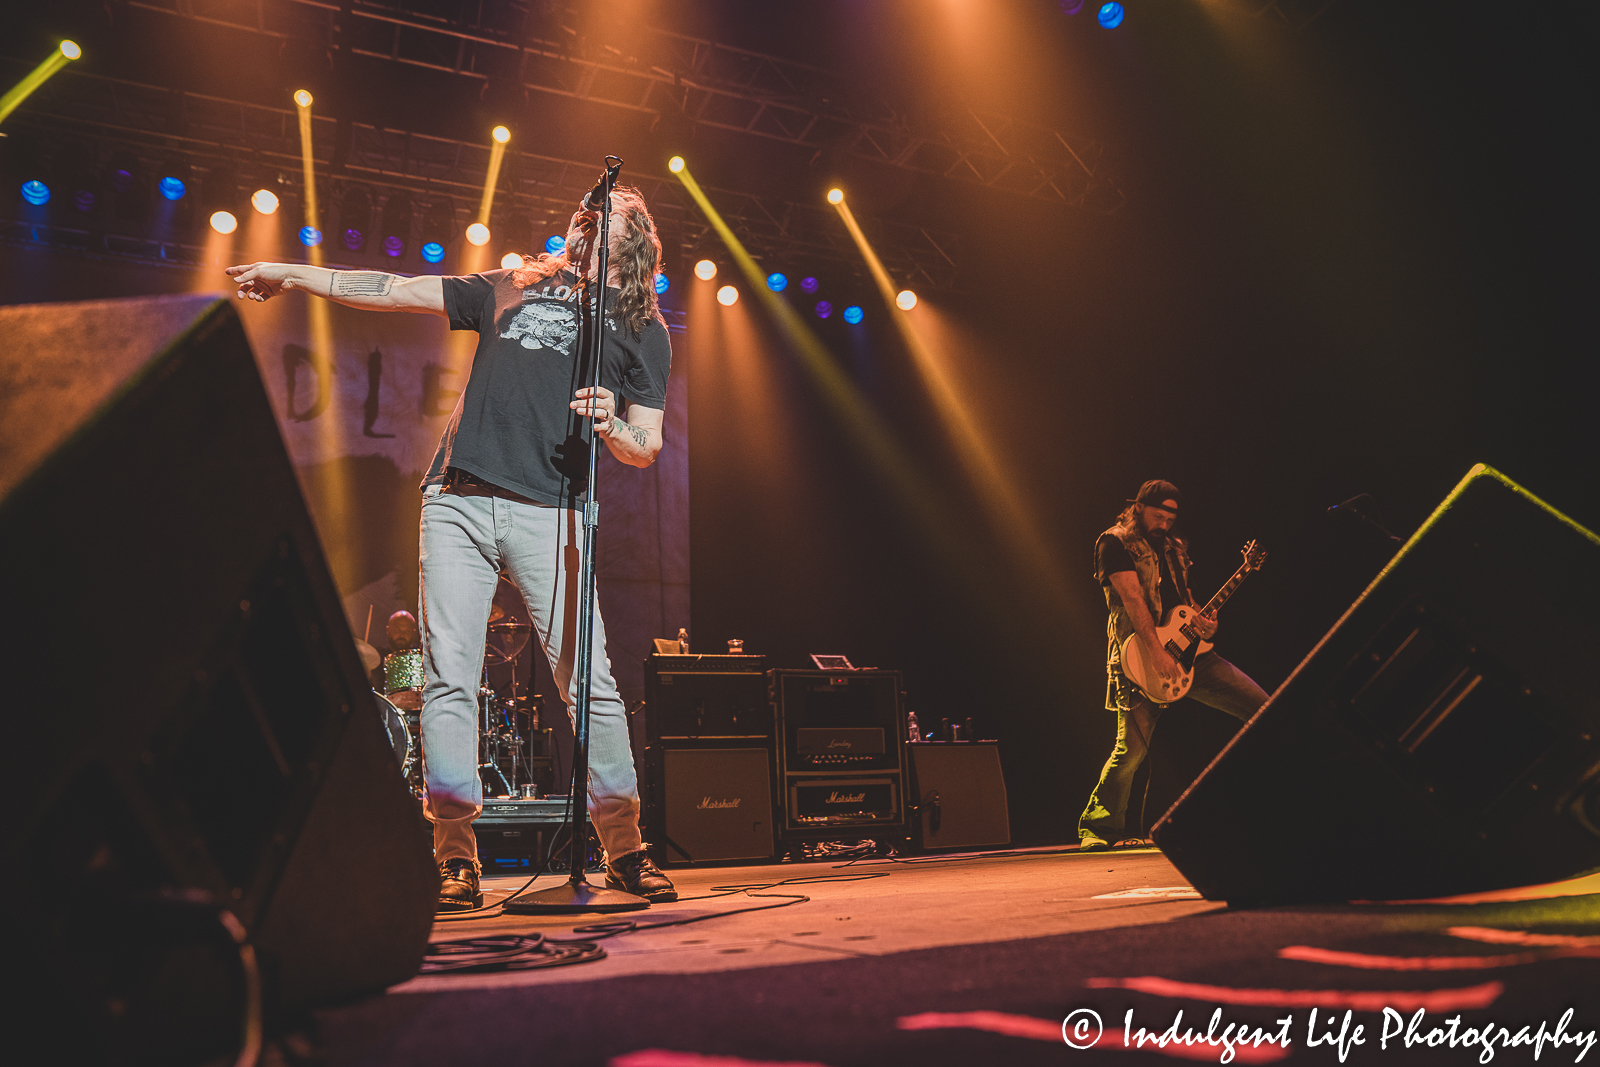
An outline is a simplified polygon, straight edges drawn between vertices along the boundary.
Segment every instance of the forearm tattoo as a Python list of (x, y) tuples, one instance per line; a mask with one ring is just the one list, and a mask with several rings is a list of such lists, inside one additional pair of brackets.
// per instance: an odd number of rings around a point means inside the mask
[(612, 435), (618, 435), (625, 432), (641, 449), (648, 447), (649, 433), (647, 429), (627, 423), (618, 417), (613, 415), (610, 431)]
[(388, 295), (395, 280), (395, 276), (386, 272), (363, 271), (357, 272), (337, 271), (332, 273), (329, 296), (371, 296), (380, 297)]

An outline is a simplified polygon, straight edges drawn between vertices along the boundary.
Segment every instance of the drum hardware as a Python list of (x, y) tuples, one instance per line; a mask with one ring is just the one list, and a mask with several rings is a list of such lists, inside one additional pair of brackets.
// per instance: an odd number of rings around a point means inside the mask
[(364, 671), (369, 674), (379, 666), (382, 658), (375, 648), (366, 641), (357, 639), (354, 643)]
[(486, 664), (484, 671), (484, 677), (478, 693), (481, 717), (479, 734), (480, 746), (479, 773), (485, 796), (505, 797), (513, 794), (512, 784), (500, 767), (502, 748), (508, 746), (512, 757), (512, 778), (517, 777), (517, 766), (520, 750), (514, 724), (508, 725), (496, 693), (488, 684)]
[(374, 690), (373, 695), (376, 702), (381, 724), (393, 750), (399, 770), (414, 795), (421, 797), (424, 789), (423, 778), (423, 763), (420, 745), (420, 734), (415, 717), (407, 715), (386, 697)]
[[(516, 695), (527, 686), (517, 678), (516, 660), (531, 641), (532, 627), (493, 604), (485, 640), (483, 671), (478, 693), (480, 758), (478, 769), (485, 797), (537, 798), (542, 785), (533, 776), (548, 760), (551, 743), (550, 730), (542, 726), (540, 695)], [(382, 723), (408, 785), (417, 797), (425, 795), (420, 717), (425, 679), (422, 650), (404, 647), (383, 657), (361, 642), (357, 642), (358, 653), (369, 670), (382, 665), (384, 694), (373, 690)], [(511, 677), (506, 696), (501, 696), (489, 682), (489, 667), (510, 664)], [(415, 640), (415, 632), (400, 636), (400, 640)], [(374, 660), (367, 665), (369, 649)], [(535, 759), (535, 750), (546, 755)]]
[(527, 646), (531, 637), (532, 624), (513, 619), (503, 619), (489, 623), (485, 649), (485, 662), (489, 665), (513, 663)]

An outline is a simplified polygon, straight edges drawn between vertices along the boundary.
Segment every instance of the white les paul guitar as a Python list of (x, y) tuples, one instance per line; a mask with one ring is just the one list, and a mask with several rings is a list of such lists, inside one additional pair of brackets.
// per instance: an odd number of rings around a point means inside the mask
[(1122, 671), (1152, 700), (1163, 705), (1182, 698), (1192, 685), (1194, 664), (1197, 657), (1211, 649), (1213, 644), (1200, 639), (1192, 624), (1197, 614), (1214, 615), (1248, 575), (1260, 569), (1267, 555), (1253, 540), (1243, 547), (1244, 563), (1200, 611), (1187, 604), (1175, 606), (1168, 612), (1157, 630), (1157, 641), (1172, 657), (1181, 669), (1181, 678), (1175, 683), (1164, 681), (1150, 662), (1149, 655), (1138, 635), (1130, 636), (1121, 647)]

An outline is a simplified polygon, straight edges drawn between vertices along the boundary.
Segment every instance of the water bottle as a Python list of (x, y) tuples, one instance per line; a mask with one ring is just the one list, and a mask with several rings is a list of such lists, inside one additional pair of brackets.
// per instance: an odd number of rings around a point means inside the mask
[(686, 628), (680, 627), (678, 634), (678, 641), (680, 649), (680, 654), (689, 655), (689, 640), (688, 633)]
[(913, 742), (921, 742), (918, 719), (914, 711), (908, 711), (907, 719), (908, 741)]

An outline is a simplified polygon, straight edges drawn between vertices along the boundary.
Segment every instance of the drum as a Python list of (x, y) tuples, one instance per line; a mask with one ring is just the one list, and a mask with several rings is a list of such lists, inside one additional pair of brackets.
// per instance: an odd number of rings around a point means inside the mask
[(389, 654), (384, 661), (384, 674), (385, 690), (392, 704), (407, 712), (419, 712), (422, 706), (422, 690), (424, 683), (422, 652), (412, 649)]
[(402, 690), (415, 690), (420, 692), (424, 685), (423, 658), (420, 650), (413, 649), (390, 653), (383, 661), (385, 688), (385, 692), (390, 695)]
[(383, 729), (394, 752), (398, 767), (403, 774), (409, 771), (408, 765), (415, 755), (412, 732), (408, 728), (405, 714), (388, 699), (374, 690), (373, 692)]

